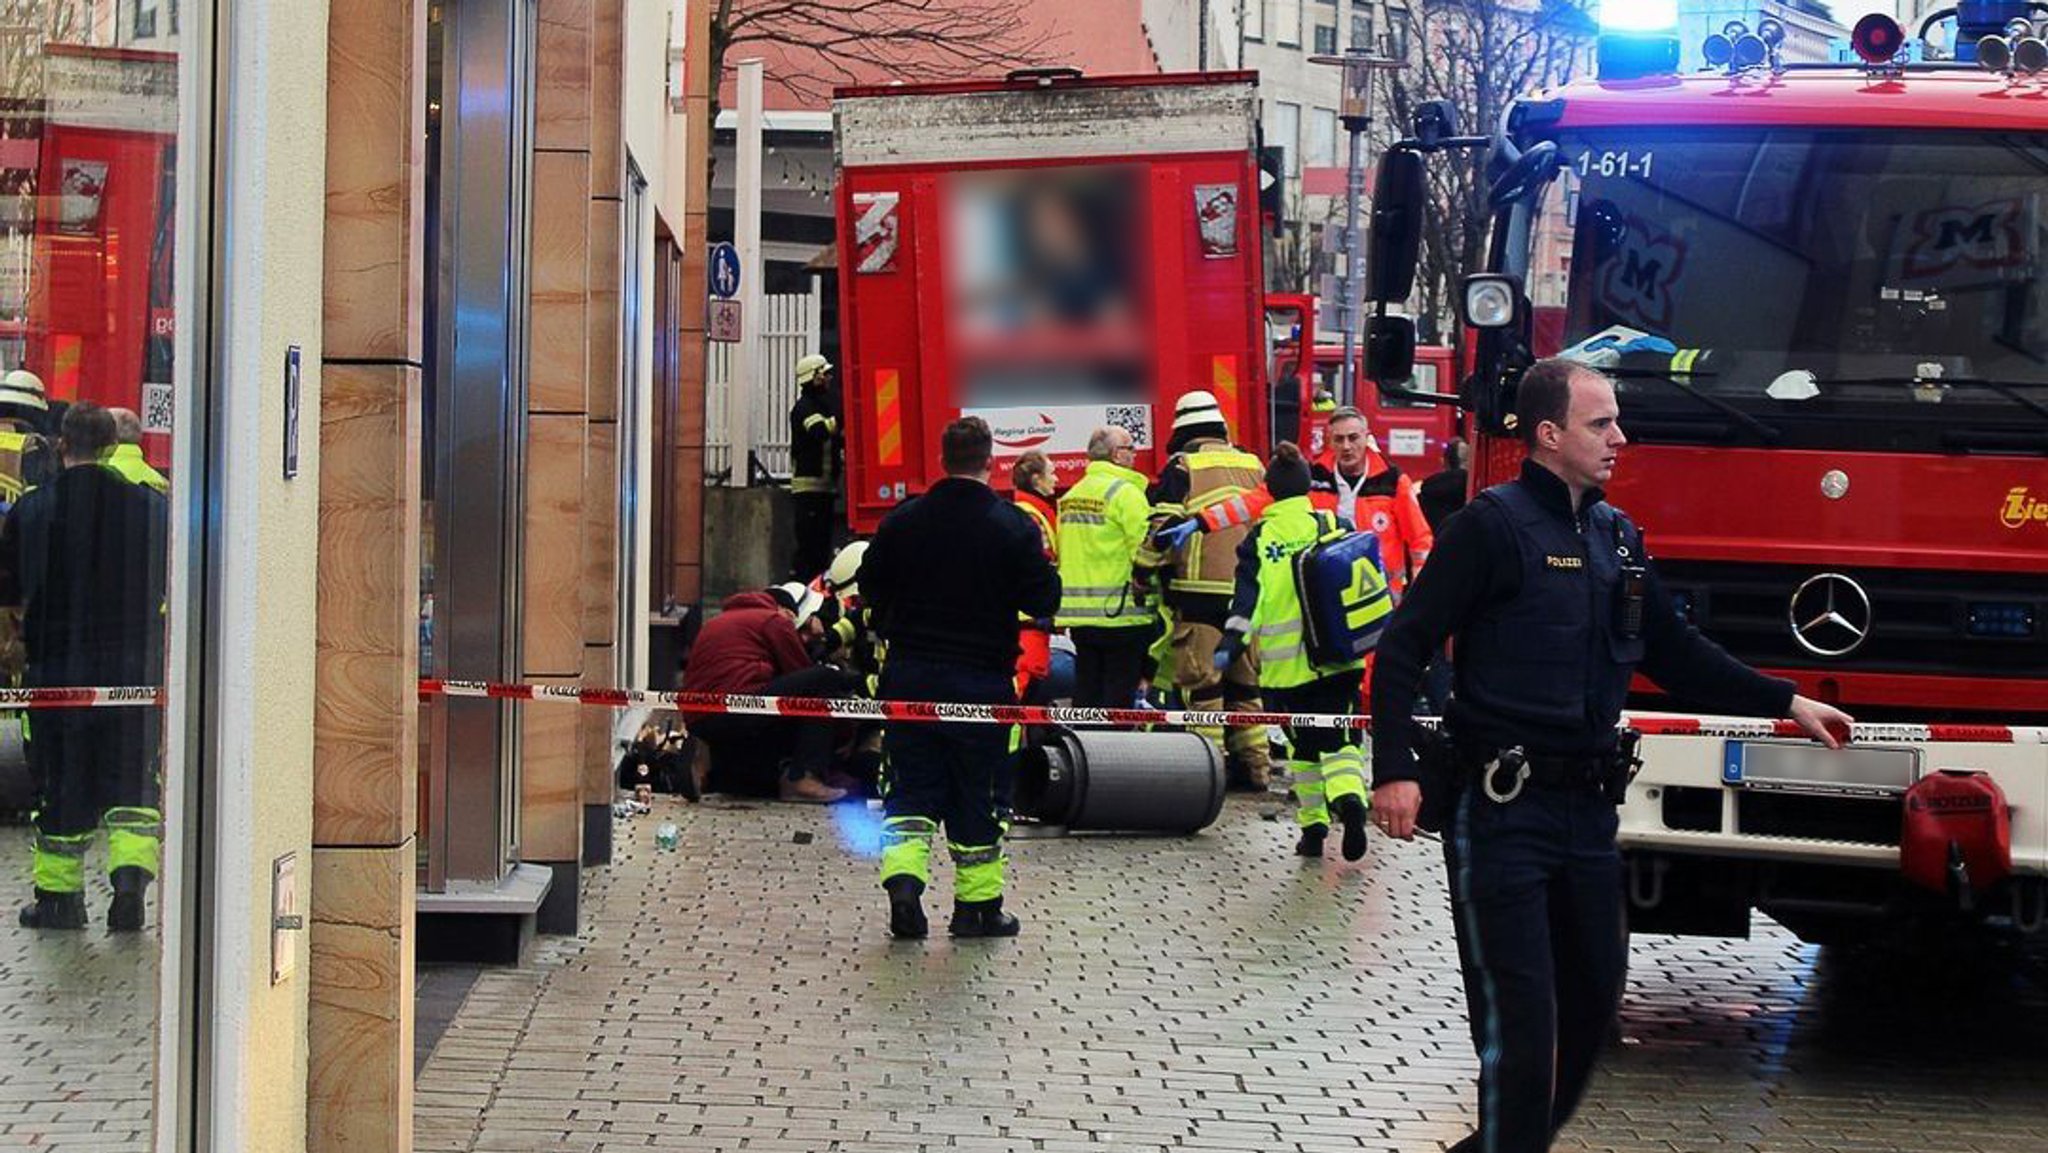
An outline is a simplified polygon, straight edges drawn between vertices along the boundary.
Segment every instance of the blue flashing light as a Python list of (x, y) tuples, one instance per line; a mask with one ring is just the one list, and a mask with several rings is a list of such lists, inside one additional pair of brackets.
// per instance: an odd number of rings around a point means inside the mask
[(1642, 34), (1647, 33), (1675, 33), (1678, 23), (1678, 0), (1599, 0), (1598, 22), (1602, 33)]
[(1970, 602), (1967, 607), (1967, 630), (1969, 635), (1978, 637), (2025, 638), (2035, 635), (2037, 623), (2033, 605), (2022, 602)]

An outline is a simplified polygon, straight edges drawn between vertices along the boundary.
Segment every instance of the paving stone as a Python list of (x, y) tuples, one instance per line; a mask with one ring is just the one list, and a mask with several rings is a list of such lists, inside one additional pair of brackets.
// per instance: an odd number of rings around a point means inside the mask
[[(1013, 843), (1011, 905), (1026, 921), (1017, 940), (954, 942), (944, 936), (945, 866), (926, 902), (940, 930), (924, 943), (890, 942), (872, 869), (838, 834), (873, 817), (797, 806), (658, 803), (655, 815), (619, 822), (612, 866), (584, 873), (584, 933), (543, 940), (530, 967), (481, 973), (424, 1067), (418, 1089), (418, 1147), (428, 1153), (646, 1149), (817, 1151), (1017, 1150), (1068, 1153), (1187, 1148), (1287, 1153), (1439, 1150), (1471, 1129), (1475, 1074), (1436, 844), (1375, 842), (1365, 863), (1297, 863), (1286, 829), (1235, 797), (1217, 826), (1193, 838), (1070, 837)], [(1760, 918), (1750, 940), (1637, 939), (1618, 1034), (1559, 1149), (1637, 1153), (1786, 1153), (1838, 1148), (1882, 1152), (2048, 1149), (2047, 969), (2034, 958), (1980, 950), (1931, 969), (1923, 958), (1814, 950)], [(13, 1097), (0, 1061), (0, 1148), (16, 1101), (45, 1102), (56, 1081)], [(651, 829), (665, 819), (682, 827), (679, 851), (655, 852)], [(1928, 972), (1956, 974), (1928, 996)]]

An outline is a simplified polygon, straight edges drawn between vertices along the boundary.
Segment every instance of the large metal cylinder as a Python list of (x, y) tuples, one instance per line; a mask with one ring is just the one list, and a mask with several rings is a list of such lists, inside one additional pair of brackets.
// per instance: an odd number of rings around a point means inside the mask
[(1223, 759), (1208, 739), (1191, 732), (1134, 732), (1056, 729), (1035, 755), (1025, 757), (1015, 787), (1015, 809), (1019, 817), (1072, 831), (1116, 831), (1191, 834), (1214, 822), (1220, 814), (1227, 786)]

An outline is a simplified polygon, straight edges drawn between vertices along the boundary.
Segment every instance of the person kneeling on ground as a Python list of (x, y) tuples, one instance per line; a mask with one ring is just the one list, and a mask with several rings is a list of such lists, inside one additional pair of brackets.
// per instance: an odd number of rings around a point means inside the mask
[[(705, 624), (691, 652), (682, 683), (684, 692), (839, 698), (858, 695), (857, 679), (835, 667), (812, 664), (799, 630), (816, 610), (821, 598), (809, 589), (800, 599), (785, 589), (739, 593), (723, 601), (720, 613)], [(711, 754), (705, 790), (807, 803), (832, 803), (843, 799), (847, 792), (828, 783), (834, 745), (834, 722), (828, 718), (805, 719), (737, 714), (700, 715), (689, 726)]]

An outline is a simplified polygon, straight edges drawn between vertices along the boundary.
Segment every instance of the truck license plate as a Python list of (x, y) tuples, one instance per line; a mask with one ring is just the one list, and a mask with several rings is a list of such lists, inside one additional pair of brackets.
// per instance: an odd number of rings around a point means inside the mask
[(1904, 792), (1918, 777), (1920, 752), (1916, 749), (1895, 747), (1830, 750), (1809, 742), (1787, 742), (1728, 740), (1725, 747), (1723, 782), (1728, 785), (1763, 790), (1841, 795), (1890, 796)]

